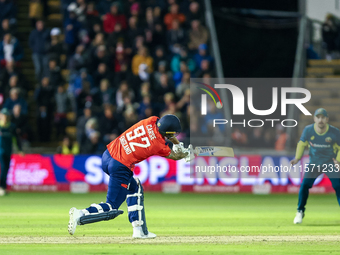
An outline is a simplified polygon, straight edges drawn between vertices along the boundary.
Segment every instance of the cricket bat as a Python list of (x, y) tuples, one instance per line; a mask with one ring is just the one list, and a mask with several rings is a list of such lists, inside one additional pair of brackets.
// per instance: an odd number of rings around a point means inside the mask
[(200, 147), (195, 147), (194, 152), (195, 155), (198, 156), (216, 156), (218, 157), (222, 156), (227, 157), (234, 157), (234, 153), (233, 148), (229, 147), (215, 146), (204, 146)]

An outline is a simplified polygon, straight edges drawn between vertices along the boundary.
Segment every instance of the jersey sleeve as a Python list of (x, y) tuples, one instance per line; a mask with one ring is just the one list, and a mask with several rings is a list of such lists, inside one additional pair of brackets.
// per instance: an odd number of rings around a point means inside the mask
[(336, 159), (339, 163), (340, 161), (340, 133), (339, 129), (336, 129), (335, 134), (335, 142), (333, 146), (334, 150), (336, 153)]
[(340, 146), (340, 130), (338, 129), (335, 130), (335, 134), (336, 140), (335, 138), (335, 143)]
[(295, 158), (297, 159), (301, 159), (303, 155), (305, 148), (308, 144), (308, 130), (309, 126), (305, 127), (301, 135), (300, 140), (297, 145), (296, 149)]
[(157, 155), (164, 157), (166, 157), (170, 155), (171, 151), (171, 149), (169, 148), (170, 147), (164, 144), (164, 147), (162, 149), (158, 151)]
[(297, 159), (301, 159), (303, 155), (305, 148), (306, 147), (308, 143), (307, 142), (303, 142), (300, 140), (297, 145), (295, 157)]
[(303, 143), (304, 142), (308, 141), (308, 127), (305, 127), (301, 135), (300, 139)]

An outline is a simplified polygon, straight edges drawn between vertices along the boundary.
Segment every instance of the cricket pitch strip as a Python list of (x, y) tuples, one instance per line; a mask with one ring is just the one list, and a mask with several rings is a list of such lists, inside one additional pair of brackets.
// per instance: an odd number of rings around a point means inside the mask
[(297, 243), (302, 242), (319, 242), (340, 241), (340, 235), (291, 235), (287, 236), (275, 235), (276, 236), (271, 235), (269, 236), (159, 236), (154, 239), (133, 239), (130, 237), (115, 237), (83, 236), (52, 237), (48, 236), (44, 237), (32, 237), (26, 236), (0, 237), (0, 245), (3, 244), (131, 244), (135, 243), (146, 244), (192, 244), (196, 243), (217, 244), (226, 244), (249, 243), (274, 242), (274, 243), (289, 242), (293, 242)]

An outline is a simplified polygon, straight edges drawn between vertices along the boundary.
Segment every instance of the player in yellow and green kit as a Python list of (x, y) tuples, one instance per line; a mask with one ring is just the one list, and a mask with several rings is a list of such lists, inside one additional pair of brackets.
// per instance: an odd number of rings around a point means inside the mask
[(296, 216), (294, 219), (294, 224), (302, 223), (302, 219), (305, 214), (305, 207), (309, 194), (309, 190), (313, 185), (316, 178), (324, 172), (329, 178), (336, 193), (337, 200), (340, 206), (340, 175), (339, 171), (340, 153), (340, 133), (339, 129), (328, 124), (328, 114), (326, 110), (322, 108), (320, 108), (315, 111), (314, 118), (315, 123), (305, 127), (297, 146), (295, 158), (291, 162), (292, 165), (297, 164), (303, 155), (305, 147), (308, 146), (309, 148), (310, 163), (307, 167), (303, 166), (302, 168), (305, 172), (303, 180), (300, 188), (299, 195), (298, 206)]

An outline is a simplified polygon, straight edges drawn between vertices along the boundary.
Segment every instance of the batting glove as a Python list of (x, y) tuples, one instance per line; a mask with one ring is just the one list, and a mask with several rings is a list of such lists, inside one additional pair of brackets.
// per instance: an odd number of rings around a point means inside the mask
[(172, 150), (176, 153), (181, 152), (179, 151), (184, 152), (185, 149), (184, 146), (183, 142), (178, 143), (180, 144), (174, 144), (172, 148)]
[(186, 150), (185, 148), (185, 152), (188, 152), (188, 155), (184, 158), (186, 162), (189, 162), (195, 158), (194, 149), (193, 151), (193, 146), (190, 144)]

